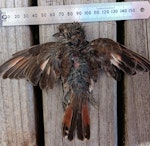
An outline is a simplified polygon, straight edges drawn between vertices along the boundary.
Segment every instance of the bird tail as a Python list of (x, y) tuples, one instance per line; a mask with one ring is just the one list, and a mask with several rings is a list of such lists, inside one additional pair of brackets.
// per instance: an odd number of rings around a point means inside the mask
[(88, 98), (86, 98), (83, 96), (76, 97), (73, 95), (72, 94), (71, 101), (72, 102), (68, 103), (68, 104), (65, 111), (63, 119), (63, 136), (69, 138), (67, 139), (72, 140), (74, 136), (74, 132), (77, 127), (77, 135), (80, 140), (83, 140), (84, 138), (89, 139), (90, 137), (90, 120), (88, 108)]

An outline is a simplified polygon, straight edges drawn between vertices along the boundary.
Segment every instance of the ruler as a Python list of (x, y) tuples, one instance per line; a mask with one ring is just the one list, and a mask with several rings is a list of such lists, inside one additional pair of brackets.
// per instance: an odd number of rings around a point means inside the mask
[(11, 8), (0, 8), (0, 26), (7, 26), (26, 25), (30, 25), (51, 24), (63, 23), (80, 22), (84, 22), (105, 21), (109, 21), (139, 19), (148, 19), (150, 16), (150, 3), (147, 1), (138, 1), (136, 2), (124, 2), (104, 3), (85, 4), (73, 5), (69, 5), (49, 6), (29, 7)]

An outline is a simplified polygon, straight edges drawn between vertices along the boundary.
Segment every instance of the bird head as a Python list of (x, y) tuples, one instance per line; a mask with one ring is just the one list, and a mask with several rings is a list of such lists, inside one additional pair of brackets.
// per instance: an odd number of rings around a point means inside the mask
[(85, 39), (84, 29), (80, 23), (75, 22), (73, 23), (63, 24), (59, 25), (58, 30), (60, 31), (52, 36), (57, 37), (59, 37), (62, 42), (65, 43), (66, 43), (73, 46), (79, 46)]

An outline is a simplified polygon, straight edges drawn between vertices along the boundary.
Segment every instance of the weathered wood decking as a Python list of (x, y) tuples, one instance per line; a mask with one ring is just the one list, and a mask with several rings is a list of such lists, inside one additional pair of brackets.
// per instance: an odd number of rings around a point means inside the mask
[[(122, 143), (125, 146), (150, 146), (150, 73), (141, 73), (133, 77), (129, 77), (125, 76), (125, 78), (122, 82), (121, 87), (117, 88), (117, 82), (103, 74), (100, 74), (100, 78), (95, 85), (94, 92), (94, 97), (98, 105), (94, 106), (90, 105), (91, 125), (91, 140), (81, 142), (76, 138), (71, 142), (63, 138), (62, 139), (61, 125), (63, 114), (62, 101), (61, 103), (62, 93), (61, 85), (56, 85), (53, 90), (43, 91), (43, 111), (45, 146), (71, 146), (69, 145), (78, 146), (121, 146)], [(0, 146), (38, 146), (40, 139), (39, 135), (40, 131), (36, 130), (39, 123), (37, 119), (37, 114), (35, 109), (37, 109), (33, 89), (31, 85), (25, 81), (20, 81), (12, 80), (14, 81), (0, 79)], [(31, 32), (29, 26), (17, 26), (15, 27), (10, 27), (0, 28), (1, 37), (0, 38), (0, 64), (10, 57), (12, 53), (16, 52), (17, 50), (21, 50), (30, 46), (33, 45)], [(150, 59), (150, 19), (148, 20), (141, 20), (125, 21), (124, 26), (124, 38), (119, 40), (124, 40), (127, 47), (137, 52)], [(101, 37), (106, 37), (115, 40), (117, 39), (116, 33), (119, 35), (116, 22), (113, 22), (108, 22), (82, 23), (84, 24), (87, 36), (87, 40), (92, 40)], [(72, 4), (106, 2), (116, 2), (112, 0), (56, 0), (38, 0), (38, 6), (53, 5)], [(51, 35), (57, 31), (57, 25), (41, 25), (39, 28), (39, 35), (40, 43), (44, 43), (50, 41), (56, 41)], [(31, 6), (31, 0), (6, 0), (4, 1), (0, 1), (0, 7), (10, 7)], [(118, 125), (117, 119), (121, 119), (116, 115), (122, 115), (122, 126)], [(121, 111), (117, 111), (117, 102), (121, 103), (117, 100), (122, 100), (122, 107), (118, 106)], [(116, 91), (122, 88), (122, 93)], [(118, 135), (118, 128), (120, 131), (121, 135)], [(118, 136), (119, 138), (119, 145), (118, 142)]]
[[(33, 89), (31, 85), (25, 81), (24, 80), (20, 81), (14, 80), (13, 81), (0, 79), (0, 146), (23, 146), (28, 145), (32, 146), (36, 145), (36, 136), (35, 113)], [(30, 47), (29, 46), (33, 43), (31, 42), (32, 38), (30, 31), (29, 26), (20, 26), (18, 27), (12, 27), (0, 28), (0, 61), (1, 63), (5, 61), (11, 56), (11, 54), (24, 48)], [(20, 0), (16, 1), (11, 0), (8, 0), (4, 1), (0, 1), (0, 7), (16, 7), (27, 6), (29, 5), (29, 1)]]
[[(150, 144), (150, 73), (139, 73), (139, 74), (133, 77), (125, 77), (125, 83), (124, 81), (125, 87), (125, 138), (125, 146), (149, 146)], [(148, 20), (144, 20), (126, 21), (125, 24), (125, 45), (126, 45), (133, 50), (137, 52), (150, 59), (150, 19)]]

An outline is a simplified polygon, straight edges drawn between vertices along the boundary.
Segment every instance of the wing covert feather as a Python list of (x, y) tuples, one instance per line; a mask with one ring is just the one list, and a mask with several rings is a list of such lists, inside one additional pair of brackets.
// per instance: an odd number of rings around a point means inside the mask
[[(53, 88), (53, 85), (55, 81), (56, 80), (60, 77), (60, 73), (61, 53), (63, 52), (64, 46), (62, 43), (54, 42), (49, 42), (51, 43), (47, 43), (39, 45), (32, 46), (31, 48), (25, 49), (14, 54), (13, 55), (11, 59), (10, 59), (0, 66), (0, 74), (3, 74), (3, 79), (8, 78), (13, 79), (13, 78), (17, 79), (21, 78), (25, 78), (35, 85), (36, 85), (39, 83), (42, 89), (45, 88)], [(51, 83), (48, 82), (50, 81)]]
[(110, 39), (106, 38), (101, 38), (91, 41), (86, 49), (86, 50), (88, 54), (92, 54), (92, 59), (94, 56), (96, 64), (99, 64), (99, 67), (114, 78), (118, 80), (120, 79), (120, 72), (122, 71), (127, 74), (132, 75), (136, 74), (138, 72), (136, 71), (141, 71), (145, 72), (150, 71), (150, 61), (142, 56), (128, 49), (124, 46)]

